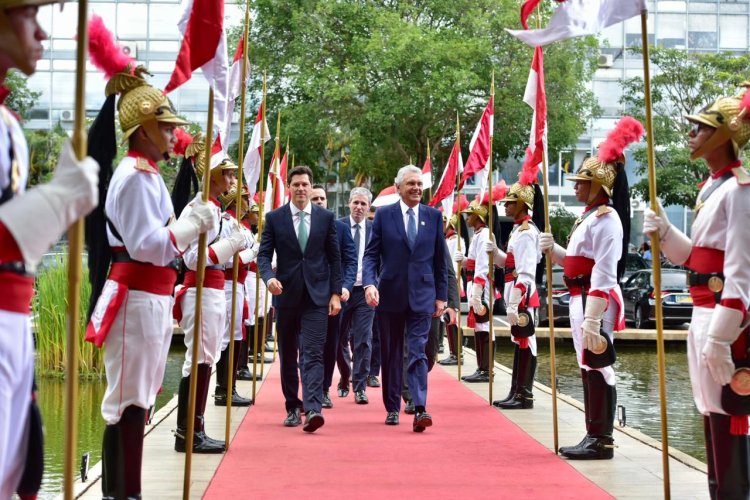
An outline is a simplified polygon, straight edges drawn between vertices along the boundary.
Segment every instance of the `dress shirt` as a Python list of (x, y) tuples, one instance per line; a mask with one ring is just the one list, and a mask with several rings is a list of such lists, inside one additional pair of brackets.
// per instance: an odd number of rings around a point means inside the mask
[(355, 226), (360, 225), (360, 240), (359, 247), (357, 250), (357, 272), (354, 286), (362, 286), (362, 262), (367, 241), (366, 240), (366, 219), (364, 219), (358, 224), (350, 215), (349, 220), (350, 231), (353, 239), (356, 231)]
[[(407, 211), (410, 207), (401, 200), (399, 202), (403, 217), (404, 229), (408, 236), (408, 224), (409, 216), (407, 213)], [(413, 208), (415, 223), (417, 230), (417, 236), (419, 233), (419, 203)]]
[(295, 233), (299, 238), (299, 227), (300, 221), (299, 212), (303, 211), (306, 213), (305, 218), (307, 230), (308, 238), (309, 238), (311, 226), (311, 204), (310, 202), (306, 205), (304, 209), (300, 210), (294, 204), (290, 202), (290, 206), (292, 215)]

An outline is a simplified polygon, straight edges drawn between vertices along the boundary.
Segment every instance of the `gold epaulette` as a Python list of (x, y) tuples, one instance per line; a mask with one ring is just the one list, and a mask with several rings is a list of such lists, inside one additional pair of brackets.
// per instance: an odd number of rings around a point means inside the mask
[(153, 174), (159, 174), (159, 171), (154, 167), (144, 158), (138, 157), (136, 161), (135, 169), (141, 171)]
[(742, 166), (732, 169), (732, 172), (735, 177), (737, 181), (738, 185), (745, 186), (750, 185), (750, 175)]
[(529, 229), (530, 229), (530, 224), (529, 226), (528, 220), (524, 220), (521, 224), (519, 228), (519, 231), (525, 231)]
[(612, 208), (606, 205), (600, 205), (597, 210), (597, 212), (596, 217), (600, 217), (609, 213), (612, 211)]

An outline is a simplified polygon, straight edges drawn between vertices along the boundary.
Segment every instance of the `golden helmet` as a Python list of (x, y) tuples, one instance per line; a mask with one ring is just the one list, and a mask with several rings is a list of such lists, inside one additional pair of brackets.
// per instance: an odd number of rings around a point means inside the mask
[(707, 125), (716, 130), (713, 135), (691, 154), (691, 159), (694, 160), (702, 157), (707, 153), (712, 151), (727, 141), (731, 139), (735, 154), (739, 159), (739, 152), (750, 139), (750, 124), (744, 111), (740, 114), (741, 106), (745, 92), (750, 86), (750, 82), (743, 82), (742, 86), (747, 89), (739, 95), (728, 97), (721, 97), (701, 110), (696, 114), (684, 117), (691, 123)]
[[(235, 181), (231, 186), (227, 192), (219, 196), (218, 198), (225, 208), (230, 206), (236, 203), (237, 195), (237, 185)], [(248, 194), (247, 188), (244, 184), (242, 188), (240, 217), (240, 220), (249, 209), (247, 200)]]
[(25, 46), (19, 42), (17, 35), (7, 16), (6, 11), (12, 8), (28, 6), (41, 6), (56, 3), (64, 4), (64, 0), (0, 0), (0, 51), (10, 57), (16, 67), (24, 73), (29, 76), (34, 73), (35, 65), (30, 63), (31, 58)]
[(487, 204), (481, 204), (479, 200), (475, 198), (476, 199), (472, 200), (468, 207), (464, 209), (461, 213), (465, 213), (469, 215), (474, 214), (478, 216), (486, 225), (488, 218), (489, 208)]
[[(201, 180), (205, 170), (206, 155), (204, 154), (205, 148), (205, 140), (203, 134), (199, 132), (193, 139), (193, 141), (186, 147), (185, 156), (192, 159), (196, 174)], [(210, 159), (210, 173), (212, 177), (216, 176), (220, 176), (223, 170), (238, 170), (237, 166), (230, 158), (223, 154), (220, 142), (218, 139), (214, 142)]]
[(516, 202), (520, 201), (526, 204), (529, 210), (533, 210), (534, 192), (534, 185), (524, 185), (518, 182), (511, 186), (507, 194), (500, 202), (504, 203), (507, 202)]
[(614, 163), (603, 163), (597, 155), (586, 158), (576, 173), (567, 176), (567, 180), (578, 181), (590, 181), (592, 184), (591, 194), (599, 192), (592, 186), (600, 186), (604, 190), (608, 197), (612, 197), (612, 190), (617, 173), (617, 165)]
[(458, 228), (460, 215), (458, 213), (454, 213), (450, 218), (445, 214), (443, 214), (443, 218), (444, 226), (446, 227), (450, 227), (457, 231)]

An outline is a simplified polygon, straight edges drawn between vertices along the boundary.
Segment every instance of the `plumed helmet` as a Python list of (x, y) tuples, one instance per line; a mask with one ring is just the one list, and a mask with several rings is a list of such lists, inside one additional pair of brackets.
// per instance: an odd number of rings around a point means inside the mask
[(519, 201), (523, 203), (531, 210), (533, 209), (534, 195), (534, 189), (533, 185), (522, 185), (519, 181), (510, 187), (507, 194), (500, 202), (517, 202)]
[[(205, 139), (202, 133), (200, 132), (193, 137), (192, 142), (186, 147), (185, 156), (192, 159), (196, 174), (201, 179), (205, 171), (206, 156), (203, 154), (205, 150)], [(226, 156), (222, 148), (220, 137), (217, 136), (212, 147), (210, 161), (210, 173), (212, 177), (220, 175), (223, 170), (238, 170), (237, 166), (230, 158)]]
[(480, 198), (480, 194), (479, 193), (466, 209), (462, 210), (462, 213), (475, 214), (487, 225), (488, 221), (490, 207), (490, 194), (491, 192), (492, 203), (498, 203), (506, 196), (508, 189), (504, 180), (502, 180), (497, 183)]
[(465, 213), (468, 215), (475, 214), (486, 224), (488, 220), (488, 212), (489, 208), (488, 204), (482, 204), (478, 198), (476, 198), (460, 213)]
[(747, 115), (747, 109), (750, 105), (750, 96), (747, 91), (750, 86), (750, 82), (743, 82), (744, 91), (739, 95), (719, 98), (693, 115), (687, 115), (685, 118), (692, 123), (710, 126), (716, 130), (713, 135), (691, 154), (691, 159), (695, 160), (716, 149), (727, 141), (731, 139), (735, 154), (738, 158), (740, 151), (750, 139), (750, 121)]
[(617, 172), (617, 166), (616, 162), (609, 163), (605, 163), (600, 160), (598, 156), (592, 156), (585, 159), (576, 173), (567, 176), (567, 180), (578, 181), (589, 181), (598, 185), (604, 190), (607, 196), (611, 197), (611, 192)]
[(506, 195), (500, 202), (523, 202), (529, 210), (533, 210), (535, 190), (533, 185), (537, 183), (539, 171), (539, 164), (542, 162), (541, 151), (535, 152), (531, 148), (527, 148), (525, 161), (522, 169), (519, 175), (519, 181), (511, 186)]
[(56, 3), (64, 4), (64, 0), (0, 0), (0, 51), (9, 56), (17, 68), (27, 75), (33, 74), (35, 68), (30, 62), (29, 54), (24, 45), (20, 43), (15, 31), (11, 25), (6, 13), (8, 9), (27, 6), (41, 6)]

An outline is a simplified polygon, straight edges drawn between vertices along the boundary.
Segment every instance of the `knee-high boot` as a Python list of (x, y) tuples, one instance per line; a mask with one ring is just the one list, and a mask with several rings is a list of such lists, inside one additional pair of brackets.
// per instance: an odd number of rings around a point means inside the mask
[(614, 441), (612, 437), (616, 404), (616, 388), (607, 384), (601, 372), (594, 370), (590, 370), (587, 375), (588, 383), (588, 401), (587, 408), (588, 434), (578, 446), (559, 450), (561, 454), (570, 459), (589, 460), (612, 459), (613, 455)]
[(710, 497), (712, 500), (716, 500), (717, 482), (713, 455), (714, 453), (711, 429), (711, 420), (709, 416), (704, 416), (704, 435), (706, 452), (707, 472), (708, 485)]
[[(224, 452), (224, 442), (208, 438), (205, 434), (203, 417), (205, 408), (211, 369), (210, 365), (200, 364), (198, 368), (193, 441), (193, 453), (202, 453), (207, 454), (220, 453)], [(189, 406), (190, 376), (181, 378), (178, 392), (177, 427), (175, 434), (175, 451), (184, 452), (186, 447), (187, 422)]]
[(477, 355), (477, 360), (478, 368), (475, 373), (466, 377), (462, 378), (464, 381), (472, 383), (480, 383), (489, 381), (489, 364), (490, 360), (489, 337), (489, 332), (475, 332), (475, 344)]
[(712, 413), (709, 415), (711, 436), (713, 451), (713, 462), (716, 482), (715, 497), (720, 500), (744, 500), (750, 497), (750, 470), (749, 466), (750, 442), (747, 435), (732, 435), (731, 430), (731, 416)]
[(239, 342), (239, 349), (236, 350), (236, 354), (238, 362), (237, 367), (237, 380), (241, 380), (245, 381), (252, 380), (251, 372), (249, 368), (249, 348), (248, 344), (252, 337), (252, 333), (247, 330), (248, 326), (244, 326), (246, 334), (245, 339)]
[[(234, 367), (238, 361), (238, 357), (234, 356), (234, 365), (230, 376), (231, 380), (228, 378), (229, 360), (229, 346), (221, 352), (220, 358), (216, 365), (216, 386), (214, 396), (214, 401), (216, 406), (225, 406), (230, 393), (232, 400), (232, 406), (250, 406), (253, 402), (249, 399), (240, 397), (236, 392), (235, 380), (236, 376), (236, 371)], [(235, 352), (238, 352), (238, 345), (239, 341), (235, 341)]]
[(504, 398), (500, 400), (493, 401), (493, 405), (497, 407), (501, 404), (512, 400), (516, 394), (518, 383), (518, 375), (519, 353), (519, 346), (516, 344), (514, 344), (515, 349), (514, 352), (514, 357), (511, 378), (511, 384), (510, 389), (508, 395)]
[(518, 361), (516, 381), (517, 385), (515, 395), (510, 399), (495, 405), (504, 409), (529, 409), (533, 408), (533, 382), (537, 364), (537, 357), (532, 355), (531, 349), (527, 348), (525, 349), (518, 349)]

